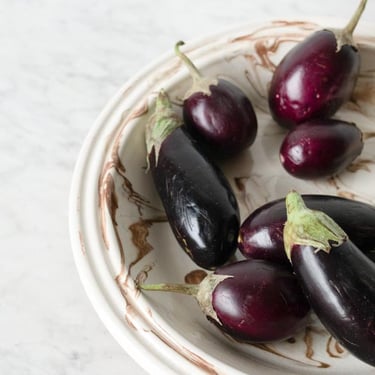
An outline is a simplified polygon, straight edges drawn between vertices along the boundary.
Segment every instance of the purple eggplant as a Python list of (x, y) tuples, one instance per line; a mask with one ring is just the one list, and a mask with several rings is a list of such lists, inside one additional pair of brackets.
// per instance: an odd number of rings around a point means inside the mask
[(366, 4), (367, 0), (361, 0), (359, 7), (346, 27), (341, 30), (321, 30), (314, 33), (289, 51), (276, 68), (271, 81), (269, 92), (269, 107), (274, 120), (283, 127), (291, 128), (310, 119), (317, 118), (327, 118), (333, 115), (351, 96), (355, 86), (360, 66), (360, 56), (358, 50), (353, 41), (352, 35)]
[(228, 181), (223, 174), (199, 149), (196, 143), (182, 126), (181, 120), (177, 117), (165, 92), (161, 91), (157, 99), (155, 113), (146, 127), (146, 141), (149, 167), (151, 171), (153, 180), (160, 197), (173, 232), (179, 244), (198, 266), (208, 269), (212, 269), (223, 264), (232, 256), (236, 249), (239, 226), (239, 211), (237, 201)]
[(295, 273), (313, 310), (326, 328), (339, 343), (355, 356), (370, 365), (375, 366), (375, 264), (366, 257), (347, 236), (340, 226), (328, 216), (322, 212), (308, 209), (300, 195), (294, 191), (287, 195), (286, 202), (288, 218), (284, 228), (285, 250)]
[(279, 155), (281, 163), (287, 172), (295, 177), (303, 179), (313, 179), (333, 176), (343, 171), (357, 157), (361, 154), (364, 145), (361, 131), (355, 124), (333, 119), (315, 119), (300, 125), (294, 129), (290, 130), (282, 142)]
[(249, 343), (262, 343), (283, 340), (291, 337), (305, 326), (310, 312), (310, 307), (295, 277), (289, 268), (269, 262), (258, 260), (244, 260), (220, 267), (213, 273), (207, 275), (199, 285), (183, 284), (162, 284), (140, 285), (141, 289), (147, 290), (177, 292), (194, 296), (208, 319), (216, 325), (220, 330), (236, 340)]
[[(240, 228), (239, 241), (239, 248), (241, 252), (246, 258), (263, 259), (279, 263), (288, 264), (289, 262), (285, 254), (284, 247), (283, 227), (287, 219), (287, 214), (285, 204), (285, 199), (277, 199), (266, 204), (258, 208), (254, 211), (245, 219)], [(312, 209), (323, 211), (342, 227), (348, 235), (351, 240), (361, 249), (368, 258), (375, 262), (375, 207), (368, 204), (350, 199), (335, 196), (323, 195), (303, 195), (303, 198), (307, 205)]]
[(199, 71), (187, 57), (187, 56), (180, 51), (179, 47), (185, 43), (177, 42), (175, 49), (176, 53), (190, 70), (193, 81), (193, 87), (186, 93), (183, 105), (183, 116), (185, 125), (189, 132), (198, 140), (203, 150), (211, 156), (222, 158), (229, 157), (242, 151), (247, 148), (254, 142), (257, 132), (257, 119), (252, 105), (249, 99), (239, 87), (227, 80), (221, 79), (214, 79), (203, 77)]

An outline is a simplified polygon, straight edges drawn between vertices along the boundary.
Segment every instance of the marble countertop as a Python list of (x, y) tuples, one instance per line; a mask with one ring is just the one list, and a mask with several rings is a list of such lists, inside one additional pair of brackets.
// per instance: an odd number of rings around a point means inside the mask
[[(171, 49), (176, 41), (194, 39), (232, 25), (273, 18), (317, 16), (348, 18), (359, 1), (319, 0), (309, 2), (293, 0), (230, 0), (207, 0), (195, 3), (187, 0), (109, 0), (105, 1), (85, 0), (1, 0), (0, 5), (0, 166), (1, 185), (0, 206), (0, 233), (2, 260), (0, 264), (0, 373), (10, 375), (78, 375), (125, 374), (140, 375), (146, 373), (126, 353), (109, 334), (92, 307), (81, 285), (73, 259), (68, 230), (68, 200), (72, 174), (77, 156), (84, 139), (95, 119), (109, 98), (133, 75), (142, 67), (161, 54)], [(375, 3), (370, 1), (362, 20), (372, 22), (375, 17)]]

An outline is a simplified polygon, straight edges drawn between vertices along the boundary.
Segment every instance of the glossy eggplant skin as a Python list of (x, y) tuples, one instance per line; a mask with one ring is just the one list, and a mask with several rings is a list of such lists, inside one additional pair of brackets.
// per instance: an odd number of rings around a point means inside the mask
[(361, 360), (375, 367), (375, 264), (368, 259), (351, 241), (347, 240), (340, 247), (333, 247), (329, 253), (318, 251), (315, 247), (306, 245), (292, 245), (291, 260), (294, 272), (299, 280), (313, 310), (326, 328), (337, 340), (344, 347)]
[(238, 204), (229, 183), (221, 171), (207, 159), (205, 155), (200, 151), (196, 143), (183, 127), (178, 127), (162, 142), (156, 164), (154, 148), (149, 158), (153, 180), (162, 202), (169, 222), (176, 238), (180, 245), (197, 265), (206, 269), (213, 269), (225, 263), (232, 256), (236, 249), (240, 222)]
[(280, 160), (282, 165), (287, 172), (295, 177), (303, 179), (313, 179), (333, 176), (340, 173), (354, 161), (361, 153), (364, 145), (361, 130), (353, 123), (332, 119), (319, 120), (315, 119), (301, 124), (287, 134), (282, 143), (280, 149)]
[(183, 116), (185, 125), (190, 133), (197, 139), (204, 149), (206, 153), (214, 157), (223, 158), (229, 157), (242, 151), (248, 147), (254, 142), (257, 132), (257, 118), (252, 105), (250, 101), (240, 88), (226, 80), (219, 79), (217, 85), (210, 85), (210, 95), (201, 92), (197, 92), (185, 99), (183, 107)]
[(212, 292), (212, 305), (217, 315), (219, 322), (213, 321), (220, 329), (238, 341), (251, 343), (268, 342), (288, 339), (304, 327), (310, 311), (310, 307), (297, 280), (289, 268), (262, 260), (245, 260), (222, 266), (216, 270), (214, 274), (230, 276), (219, 283)]
[[(285, 203), (285, 199), (279, 199), (270, 202), (260, 207), (254, 211), (245, 219), (240, 228), (239, 241), (239, 248), (241, 252), (246, 258), (263, 259), (279, 263), (290, 264), (285, 254), (284, 247), (283, 229), (287, 218)], [(368, 257), (375, 262), (375, 207), (368, 204), (336, 196), (322, 195), (302, 195), (306, 205), (312, 209), (323, 211), (340, 225), (352, 240), (364, 253)]]
[(356, 48), (350, 45), (343, 45), (338, 52), (335, 34), (328, 30), (322, 30), (314, 33), (303, 41), (297, 44), (281, 61), (274, 72), (269, 91), (269, 106), (272, 116), (276, 122), (282, 126), (290, 129), (301, 123), (314, 118), (327, 118), (333, 115), (345, 102), (349, 100), (353, 91), (359, 71), (360, 63), (360, 57)]

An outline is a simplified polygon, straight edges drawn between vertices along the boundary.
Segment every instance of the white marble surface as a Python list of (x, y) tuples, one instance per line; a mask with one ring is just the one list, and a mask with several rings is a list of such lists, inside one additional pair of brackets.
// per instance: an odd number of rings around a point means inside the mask
[[(71, 252), (68, 228), (68, 197), (73, 168), (81, 145), (94, 120), (106, 102), (126, 80), (154, 58), (172, 48), (176, 41), (193, 39), (232, 25), (256, 20), (285, 17), (326, 16), (348, 17), (357, 4), (355, 0), (306, 1), (288, 0), (208, 0), (197, 2), (185, 0), (105, 0), (0, 0), (0, 169), (1, 183), (0, 206), (0, 239), (1, 243), (0, 284), (0, 374), (15, 375), (31, 375), (122, 374), (140, 375), (145, 373), (123, 350), (111, 336), (96, 315), (81, 286)], [(375, 20), (375, 2), (370, 0), (363, 19), (369, 21)]]

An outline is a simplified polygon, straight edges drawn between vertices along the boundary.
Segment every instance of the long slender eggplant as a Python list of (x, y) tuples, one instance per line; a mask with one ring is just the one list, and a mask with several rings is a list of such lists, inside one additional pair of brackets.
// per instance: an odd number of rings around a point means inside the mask
[(360, 64), (360, 55), (358, 49), (353, 41), (352, 35), (355, 28), (365, 7), (367, 0), (361, 0), (360, 4), (347, 26), (340, 30), (325, 29), (316, 32), (295, 46), (283, 59), (275, 70), (271, 83), (269, 93), (269, 105), (271, 113), (276, 122), (287, 128), (292, 128), (301, 123), (313, 118), (327, 118), (333, 115), (351, 96), (354, 89), (359, 72)]
[(215, 272), (207, 275), (199, 285), (179, 284), (152, 284), (138, 285), (141, 289), (145, 290), (175, 292), (194, 296), (208, 320), (215, 324), (220, 330), (236, 340), (249, 343), (262, 343), (281, 340), (289, 338), (295, 334), (305, 326), (310, 312), (310, 307), (295, 277), (289, 268), (269, 262), (258, 260), (245, 260), (218, 267)]
[[(266, 204), (253, 211), (243, 222), (240, 229), (239, 240), (239, 249), (246, 258), (263, 259), (281, 263), (289, 263), (284, 250), (283, 228), (287, 218), (287, 214), (284, 199), (277, 199)], [(327, 195), (303, 195), (303, 199), (310, 208), (323, 211), (334, 220), (342, 227), (352, 240), (364, 253), (368, 257), (375, 262), (375, 207), (365, 203), (340, 197)]]
[(355, 356), (370, 365), (375, 366), (375, 264), (368, 259), (351, 241), (337, 223), (321, 211), (315, 211), (308, 209), (300, 195), (294, 191), (287, 195), (286, 202), (288, 218), (284, 228), (285, 251), (299, 280), (313, 310), (327, 330), (337, 339), (339, 343)]
[(161, 91), (157, 97), (155, 113), (146, 127), (146, 141), (148, 157), (148, 163), (155, 185), (160, 197), (173, 232), (180, 245), (196, 264), (207, 269), (212, 269), (225, 263), (232, 256), (236, 249), (239, 226), (239, 211), (237, 201), (229, 183), (221, 171), (204, 156), (196, 143), (181, 125), (181, 120), (177, 117), (165, 92)]

